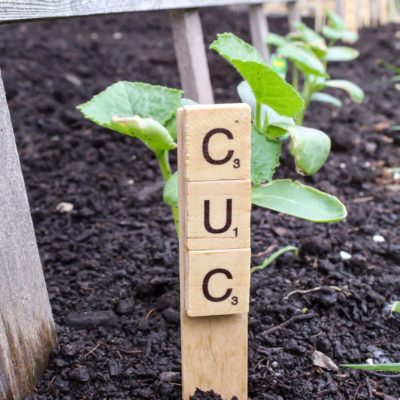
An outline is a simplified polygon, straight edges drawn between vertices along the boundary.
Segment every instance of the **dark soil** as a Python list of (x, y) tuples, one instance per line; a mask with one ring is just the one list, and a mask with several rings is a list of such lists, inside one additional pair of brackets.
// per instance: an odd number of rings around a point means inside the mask
[[(167, 13), (149, 13), (0, 26), (0, 60), (32, 211), (38, 241), (59, 338), (59, 349), (53, 356), (45, 376), (29, 400), (60, 399), (180, 399), (180, 369), (177, 241), (168, 208), (162, 204), (160, 179), (156, 163), (145, 148), (136, 141), (105, 131), (84, 120), (74, 107), (120, 78), (179, 87), (177, 70)], [(389, 315), (388, 304), (400, 296), (400, 248), (399, 237), (400, 185), (384, 168), (400, 166), (399, 134), (388, 131), (388, 126), (400, 123), (399, 92), (386, 80), (390, 75), (379, 63), (379, 58), (400, 65), (399, 25), (363, 31), (358, 46), (362, 54), (358, 61), (332, 68), (333, 77), (353, 79), (366, 90), (366, 100), (362, 106), (353, 104), (343, 97), (344, 105), (339, 111), (319, 104), (310, 110), (306, 124), (321, 128), (331, 135), (333, 145), (330, 161), (316, 176), (305, 180), (343, 199), (350, 210), (347, 222), (328, 225), (317, 225), (258, 209), (253, 212), (253, 263), (259, 263), (266, 252), (287, 244), (301, 245), (301, 256), (285, 255), (270, 268), (253, 276), (251, 296), (250, 333), (249, 397), (253, 400), (367, 399), (400, 397), (399, 380), (341, 369), (333, 372), (313, 366), (311, 356), (315, 349), (328, 356), (337, 364), (349, 362), (390, 362), (400, 361), (400, 317)], [(248, 22), (245, 14), (225, 10), (203, 12), (203, 20), (207, 44), (221, 31), (233, 31), (248, 40)], [(209, 58), (217, 101), (238, 102), (234, 84), (239, 81), (237, 74), (221, 59), (210, 53)], [(270, 333), (271, 328), (307, 311), (309, 319), (299, 319)], [(72, 213), (60, 214), (55, 208), (61, 201), (74, 204)], [(296, 176), (290, 163), (285, 161), (279, 176)], [(281, 32), (286, 29), (281, 20), (271, 20), (272, 31)], [(215, 399), (219, 396), (197, 393), (195, 399)], [(376, 233), (386, 238), (382, 244), (372, 241)], [(344, 262), (339, 254), (344, 251), (353, 256)], [(315, 291), (287, 294), (321, 287)]]

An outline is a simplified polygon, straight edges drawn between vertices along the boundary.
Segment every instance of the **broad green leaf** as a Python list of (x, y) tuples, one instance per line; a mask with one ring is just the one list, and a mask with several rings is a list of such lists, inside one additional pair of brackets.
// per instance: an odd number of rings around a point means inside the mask
[(313, 75), (325, 77), (327, 76), (326, 69), (322, 63), (315, 55), (311, 50), (303, 45), (294, 43), (288, 43), (278, 49), (279, 54), (284, 57), (288, 59), (296, 65), (304, 74), (308, 75), (312, 74)]
[(150, 118), (142, 118), (136, 115), (132, 117), (121, 117), (117, 116), (113, 117), (111, 123), (109, 123), (107, 127), (119, 133), (140, 139), (148, 148), (155, 152), (176, 149), (176, 144), (169, 132), (162, 124), (155, 120)]
[(344, 364), (340, 366), (342, 367), (349, 368), (367, 371), (371, 371), (390, 372), (400, 372), (400, 363), (389, 363), (385, 364)]
[(77, 107), (84, 115), (88, 119), (104, 127), (112, 129), (112, 121), (113, 117), (129, 117), (138, 116), (142, 118), (150, 118), (157, 121), (163, 125), (174, 115), (180, 103), (182, 91), (144, 83), (121, 81), (110, 86), (87, 102)]
[[(260, 133), (267, 133), (267, 135), (270, 139), (274, 139), (285, 134), (288, 126), (294, 126), (295, 124), (293, 119), (289, 117), (282, 116), (275, 112), (272, 108), (262, 104), (261, 109), (261, 121), (263, 121), (263, 131)], [(256, 101), (253, 93), (249, 85), (246, 81), (242, 81), (237, 87), (237, 91), (242, 102), (249, 104), (251, 108), (253, 120), (254, 120), (256, 111)]]
[(313, 101), (325, 103), (332, 105), (336, 107), (341, 107), (342, 103), (339, 99), (326, 93), (316, 92), (318, 93), (313, 93), (311, 97), (311, 101)]
[(329, 48), (326, 56), (326, 60), (329, 62), (336, 62), (351, 61), (355, 59), (359, 56), (359, 52), (355, 49), (349, 47), (343, 46), (334, 46)]
[(279, 160), (282, 144), (279, 142), (269, 140), (267, 137), (261, 134), (253, 127), (251, 135), (251, 179), (254, 184), (258, 185), (264, 182), (272, 180), (275, 170), (279, 165)]
[[(165, 126), (176, 143), (177, 137), (177, 124), (176, 113), (166, 122)], [(186, 105), (192, 105), (199, 104), (189, 99), (183, 98), (181, 98), (180, 103), (180, 107), (182, 107)]]
[(172, 175), (166, 182), (164, 186), (163, 194), (163, 198), (164, 202), (172, 207), (178, 207), (178, 172), (176, 172), (172, 174)]
[(297, 30), (300, 34), (302, 38), (315, 52), (318, 57), (324, 57), (327, 51), (327, 47), (324, 38), (316, 32), (307, 26), (303, 23), (300, 22), (295, 25)]
[(280, 35), (272, 33), (268, 33), (267, 37), (266, 38), (265, 43), (270, 46), (279, 47), (285, 44), (288, 40), (284, 37)]
[(252, 195), (252, 201), (255, 205), (279, 212), (315, 222), (335, 222), (343, 220), (347, 214), (345, 206), (335, 197), (308, 186), (304, 185), (300, 182), (287, 179), (275, 180), (264, 186), (258, 186), (253, 188)]
[(327, 10), (326, 13), (327, 22), (329, 26), (339, 31), (343, 31), (345, 28), (345, 24), (343, 19), (337, 14), (333, 11), (331, 10)]
[(325, 37), (331, 40), (341, 40), (345, 42), (352, 43), (356, 42), (358, 40), (358, 36), (357, 33), (349, 31), (340, 31), (335, 29), (328, 26), (324, 26), (322, 29), (322, 32)]
[(264, 62), (261, 56), (256, 49), (233, 34), (231, 33), (218, 34), (217, 39), (211, 44), (210, 48), (214, 50), (224, 58), (238, 71), (251, 87), (257, 101), (262, 104), (268, 105), (280, 114), (292, 117), (296, 116), (304, 107), (304, 102), (299, 93), (290, 85), (268, 66)]
[(364, 93), (362, 89), (357, 85), (347, 80), (328, 80), (323, 83), (325, 87), (337, 88), (346, 91), (352, 100), (357, 103), (362, 103), (362, 102), (364, 98)]
[(303, 175), (313, 175), (324, 165), (330, 152), (331, 142), (328, 136), (323, 132), (319, 130), (311, 128), (307, 128), (299, 126), (289, 127), (289, 133), (291, 138), (290, 149), (291, 154), (294, 158), (297, 172)]

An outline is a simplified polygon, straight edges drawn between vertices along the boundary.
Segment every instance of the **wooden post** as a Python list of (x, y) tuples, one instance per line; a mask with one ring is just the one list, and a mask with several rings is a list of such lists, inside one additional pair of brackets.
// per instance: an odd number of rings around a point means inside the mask
[(254, 46), (260, 53), (262, 55), (266, 62), (269, 62), (269, 52), (265, 42), (269, 31), (267, 22), (266, 17), (264, 13), (264, 9), (263, 4), (258, 4), (254, 5), (249, 5), (249, 19), (252, 42)]
[(184, 91), (184, 96), (200, 103), (209, 104), (213, 103), (214, 101), (208, 66), (207, 61), (204, 42), (199, 13), (195, 10), (179, 10), (170, 12), (175, 49), (181, 81), (182, 87)]
[(296, 0), (289, 0), (287, 3), (288, 20), (289, 24), (289, 28), (290, 32), (294, 32), (296, 29), (295, 25), (299, 22), (301, 22), (301, 17), (298, 5), (298, 1)]
[(54, 325), (31, 218), (21, 170), (2, 80), (0, 75), (0, 217), (0, 400), (19, 400), (24, 398), (33, 388), (44, 370), (50, 353), (56, 344)]
[(342, 18), (346, 17), (345, 16), (344, 7), (344, 1), (346, 0), (336, 0), (336, 13)]
[(178, 116), (179, 220), (181, 311), (182, 382), (182, 399), (188, 400), (198, 387), (203, 390), (214, 390), (226, 400), (235, 396), (240, 400), (247, 400), (248, 338), (248, 318), (250, 275), (250, 222), (251, 200), (250, 167), (250, 134), (251, 126), (250, 107), (244, 104), (208, 106), (189, 106), (179, 109)]
[(357, 0), (344, 0), (344, 18), (346, 29), (347, 29), (354, 32), (358, 32), (358, 17), (357, 6)]
[(388, 0), (380, 0), (379, 5), (380, 5), (379, 16), (379, 22), (381, 25), (385, 25), (389, 23), (389, 4)]

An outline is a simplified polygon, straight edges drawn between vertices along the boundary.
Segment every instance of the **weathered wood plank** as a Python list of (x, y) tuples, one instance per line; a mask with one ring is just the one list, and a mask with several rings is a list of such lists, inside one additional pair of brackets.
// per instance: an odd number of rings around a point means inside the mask
[(249, 14), (250, 30), (252, 39), (252, 43), (256, 49), (260, 52), (264, 59), (268, 62), (269, 60), (269, 54), (267, 46), (265, 45), (265, 41), (268, 34), (268, 26), (266, 16), (265, 16), (263, 4), (258, 4), (254, 5), (249, 5)]
[(255, 4), (260, 3), (260, 0), (117, 0), (50, 0), (32, 0), (28, 1), (18, 0), (0, 0), (0, 22), (23, 20), (42, 19), (71, 17), (89, 15), (156, 10), (179, 9), (229, 5), (240, 4)]
[(198, 11), (182, 10), (177, 10), (170, 13), (174, 41), (175, 53), (177, 58), (178, 66), (181, 82), (185, 97), (204, 104), (213, 104), (214, 100), (209, 71), (206, 55), (200, 17)]
[(0, 73), (0, 230), (0, 400), (20, 400), (32, 389), (46, 366), (49, 354), (56, 344), (54, 325), (31, 218), (21, 169), (2, 81)]

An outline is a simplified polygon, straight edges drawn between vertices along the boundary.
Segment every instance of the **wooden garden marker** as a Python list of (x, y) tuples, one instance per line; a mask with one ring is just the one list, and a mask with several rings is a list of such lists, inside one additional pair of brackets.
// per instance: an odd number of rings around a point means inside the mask
[(183, 399), (188, 400), (198, 387), (203, 390), (214, 390), (227, 400), (236, 395), (239, 400), (247, 400), (248, 338), (247, 332), (250, 282), (250, 222), (251, 200), (250, 165), (250, 135), (251, 127), (250, 106), (243, 104), (224, 105), (198, 105), (179, 108), (178, 116), (179, 220), (181, 311), (181, 327)]
[(0, 75), (0, 217), (0, 400), (21, 400), (31, 391), (46, 367), (49, 355), (56, 343), (54, 325), (31, 218), (12, 127), (1, 77)]

